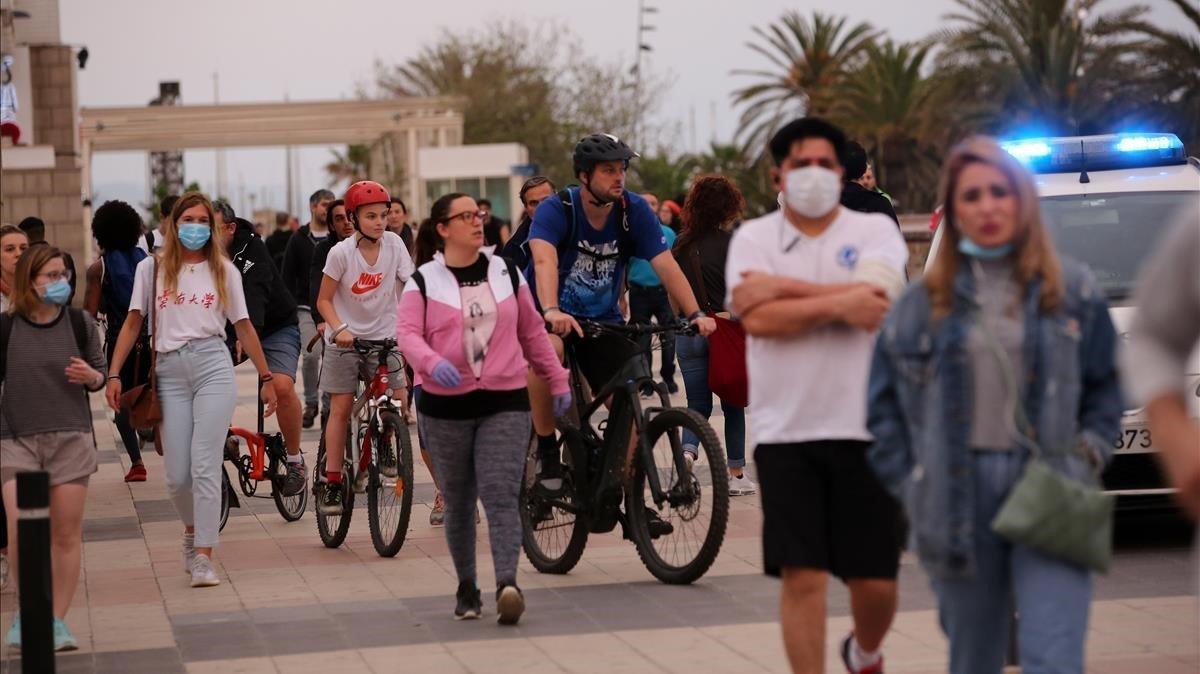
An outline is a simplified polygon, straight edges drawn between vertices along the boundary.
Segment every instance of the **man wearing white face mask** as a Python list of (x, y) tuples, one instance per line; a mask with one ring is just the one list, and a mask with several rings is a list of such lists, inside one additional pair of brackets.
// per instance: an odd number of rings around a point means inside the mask
[(897, 572), (902, 541), (900, 506), (883, 488), (865, 460), (871, 437), (866, 428), (866, 390), (875, 334), (891, 302), (903, 287), (907, 249), (902, 236), (888, 216), (850, 211), (840, 206), (846, 138), (838, 128), (813, 117), (787, 123), (771, 140), (772, 178), (781, 191), (781, 210), (743, 224), (731, 242), (726, 270), (729, 306), (742, 318), (748, 337), (747, 357), (755, 457), (764, 511), (764, 562), (767, 574), (782, 577), (781, 620), (789, 662), (795, 672), (823, 672), (824, 661), (826, 584), (830, 573), (845, 581), (850, 589), (854, 629), (842, 642), (841, 655), (850, 673), (882, 672), (881, 644), (895, 613)]

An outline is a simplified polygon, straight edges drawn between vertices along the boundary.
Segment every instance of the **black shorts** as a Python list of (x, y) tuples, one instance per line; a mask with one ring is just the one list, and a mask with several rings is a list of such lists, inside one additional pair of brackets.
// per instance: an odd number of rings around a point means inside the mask
[(893, 579), (897, 577), (903, 537), (901, 506), (884, 488), (867, 463), (866, 454), (869, 442), (837, 440), (796, 443), (758, 445), (754, 454), (763, 507), (763, 539), (765, 572), (778, 577), (783, 567), (797, 567), (823, 569), (842, 579), (878, 578)]
[(641, 351), (636, 343), (620, 335), (602, 334), (585, 338), (580, 338), (573, 334), (567, 339), (575, 357), (575, 361), (593, 393), (596, 393), (616, 375), (624, 365)]

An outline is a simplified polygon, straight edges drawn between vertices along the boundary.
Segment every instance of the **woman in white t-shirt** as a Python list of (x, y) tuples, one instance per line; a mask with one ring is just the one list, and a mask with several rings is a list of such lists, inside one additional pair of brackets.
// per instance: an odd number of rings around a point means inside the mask
[(222, 482), (221, 467), (226, 431), (232, 420), (237, 395), (233, 366), (225, 341), (225, 321), (233, 323), (240, 341), (259, 373), (260, 391), (267, 416), (274, 412), (276, 401), (273, 386), (262, 386), (272, 379), (259, 341), (247, 313), (240, 275), (214, 239), (212, 206), (208, 199), (198, 192), (188, 192), (179, 199), (171, 212), (171, 224), (163, 229), (162, 255), (143, 260), (136, 269), (128, 316), (120, 332), (109, 368), (107, 399), (113, 410), (119, 409), (122, 390), (119, 373), (140, 332), (145, 314), (154, 311), (153, 340), (158, 359), (154, 370), (162, 413), (161, 431), (167, 488), (185, 527), (182, 549), (185, 572), (190, 573), (193, 588), (220, 584), (210, 557), (218, 538)]

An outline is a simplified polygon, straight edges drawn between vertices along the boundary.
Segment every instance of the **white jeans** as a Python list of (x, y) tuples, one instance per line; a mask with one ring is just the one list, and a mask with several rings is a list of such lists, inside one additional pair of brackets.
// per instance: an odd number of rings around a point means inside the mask
[(163, 415), (161, 426), (165, 474), (168, 491), (185, 526), (195, 526), (195, 547), (214, 547), (218, 539), (222, 483), (221, 475), (225, 438), (233, 417), (237, 394), (233, 367), (228, 348), (220, 337), (192, 341), (174, 351), (159, 354), (156, 369), (158, 395)]

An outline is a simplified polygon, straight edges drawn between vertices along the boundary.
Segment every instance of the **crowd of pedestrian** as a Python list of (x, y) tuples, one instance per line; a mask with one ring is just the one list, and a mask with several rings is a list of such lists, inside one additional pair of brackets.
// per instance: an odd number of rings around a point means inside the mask
[[(523, 183), (516, 227), (492, 211), (492, 202), (462, 193), (443, 194), (415, 227), (404, 202), (375, 181), (355, 181), (341, 199), (327, 189), (312, 193), (306, 226), (281, 213), (265, 238), (228, 204), (192, 192), (164, 200), (153, 237), (133, 207), (115, 200), (96, 208), (91, 227), (99, 255), (86, 270), (81, 310), (71, 307), (76, 286), (75, 261), (45, 240), (45, 225), (34, 217), (0, 228), (0, 375), (3, 379), (0, 451), (4, 514), (0, 573), (15, 578), (15, 473), (39, 468), (50, 473), (55, 647), (75, 647), (64, 620), (79, 576), (82, 514), (97, 455), (87, 392), (104, 391), (129, 463), (128, 483), (148, 478), (130, 395), (148, 389), (162, 416), (151, 439), (163, 457), (164, 479), (182, 524), (181, 563), (194, 588), (221, 583), (215, 564), (225, 438), (237, 400), (233, 367), (248, 359), (257, 372), (264, 415), (276, 414), (287, 450), (286, 495), (298, 494), (309, 484), (300, 433), (321, 419), (326, 465), (313, 473), (319, 514), (339, 515), (345, 501), (342, 465), (354, 392), (361, 378), (356, 342), (396, 339), (410, 371), (391, 380), (391, 394), (417, 423), (419, 447), (437, 490), (429, 522), (443, 526), (458, 580), (454, 618), (479, 618), (484, 609), (475, 566), (476, 500), (487, 513), (500, 623), (517, 623), (526, 607), (515, 573), (522, 536), (518, 495), (532, 445), (539, 488), (561, 494), (565, 474), (555, 422), (572, 404), (563, 354), (568, 344), (588, 385), (596, 391), (633, 355), (656, 353), (663, 390), (676, 394), (678, 368), (688, 408), (709, 419), (719, 398), (731, 496), (762, 495), (764, 572), (781, 579), (780, 618), (788, 660), (796, 672), (823, 671), (828, 577), (848, 585), (853, 627), (839, 640), (841, 660), (851, 673), (883, 672), (883, 646), (897, 609), (900, 556), (908, 543), (931, 580), (954, 674), (1001, 672), (1013, 605), (1020, 615), (1018, 642), (1025, 672), (1082, 672), (1094, 568), (995, 527), (1002, 511), (1036, 468), (1056, 476), (1040, 488), (1093, 483), (1110, 459), (1123, 408), (1122, 371), (1134, 402), (1147, 408), (1171, 478), (1192, 515), (1200, 513), (1200, 431), (1178, 394), (1183, 362), (1200, 333), (1200, 287), (1194, 274), (1200, 227), (1189, 219), (1148, 268), (1137, 301), (1142, 317), (1118, 368), (1117, 337), (1104, 297), (1087, 267), (1059, 255), (1041, 218), (1032, 174), (992, 138), (967, 138), (946, 157), (941, 180), (942, 242), (923, 279), (907, 282), (908, 250), (890, 196), (877, 187), (865, 149), (827, 121), (810, 117), (784, 124), (766, 147), (780, 208), (743, 223), (745, 204), (736, 184), (722, 175), (697, 175), (679, 200), (625, 190), (625, 169), (637, 153), (607, 133), (585, 137), (575, 151), (573, 186), (560, 191), (543, 175)], [(695, 332), (636, 344), (605, 337), (583, 339), (580, 321), (694, 324)], [(717, 339), (744, 345), (744, 362), (721, 362)], [(744, 392), (714, 383), (730, 370), (741, 370)], [(682, 436), (689, 466), (699, 460), (698, 437)], [(20, 643), (20, 615), (6, 634), (10, 646)], [(395, 477), (395, 457), (380, 457), (380, 470)]]

